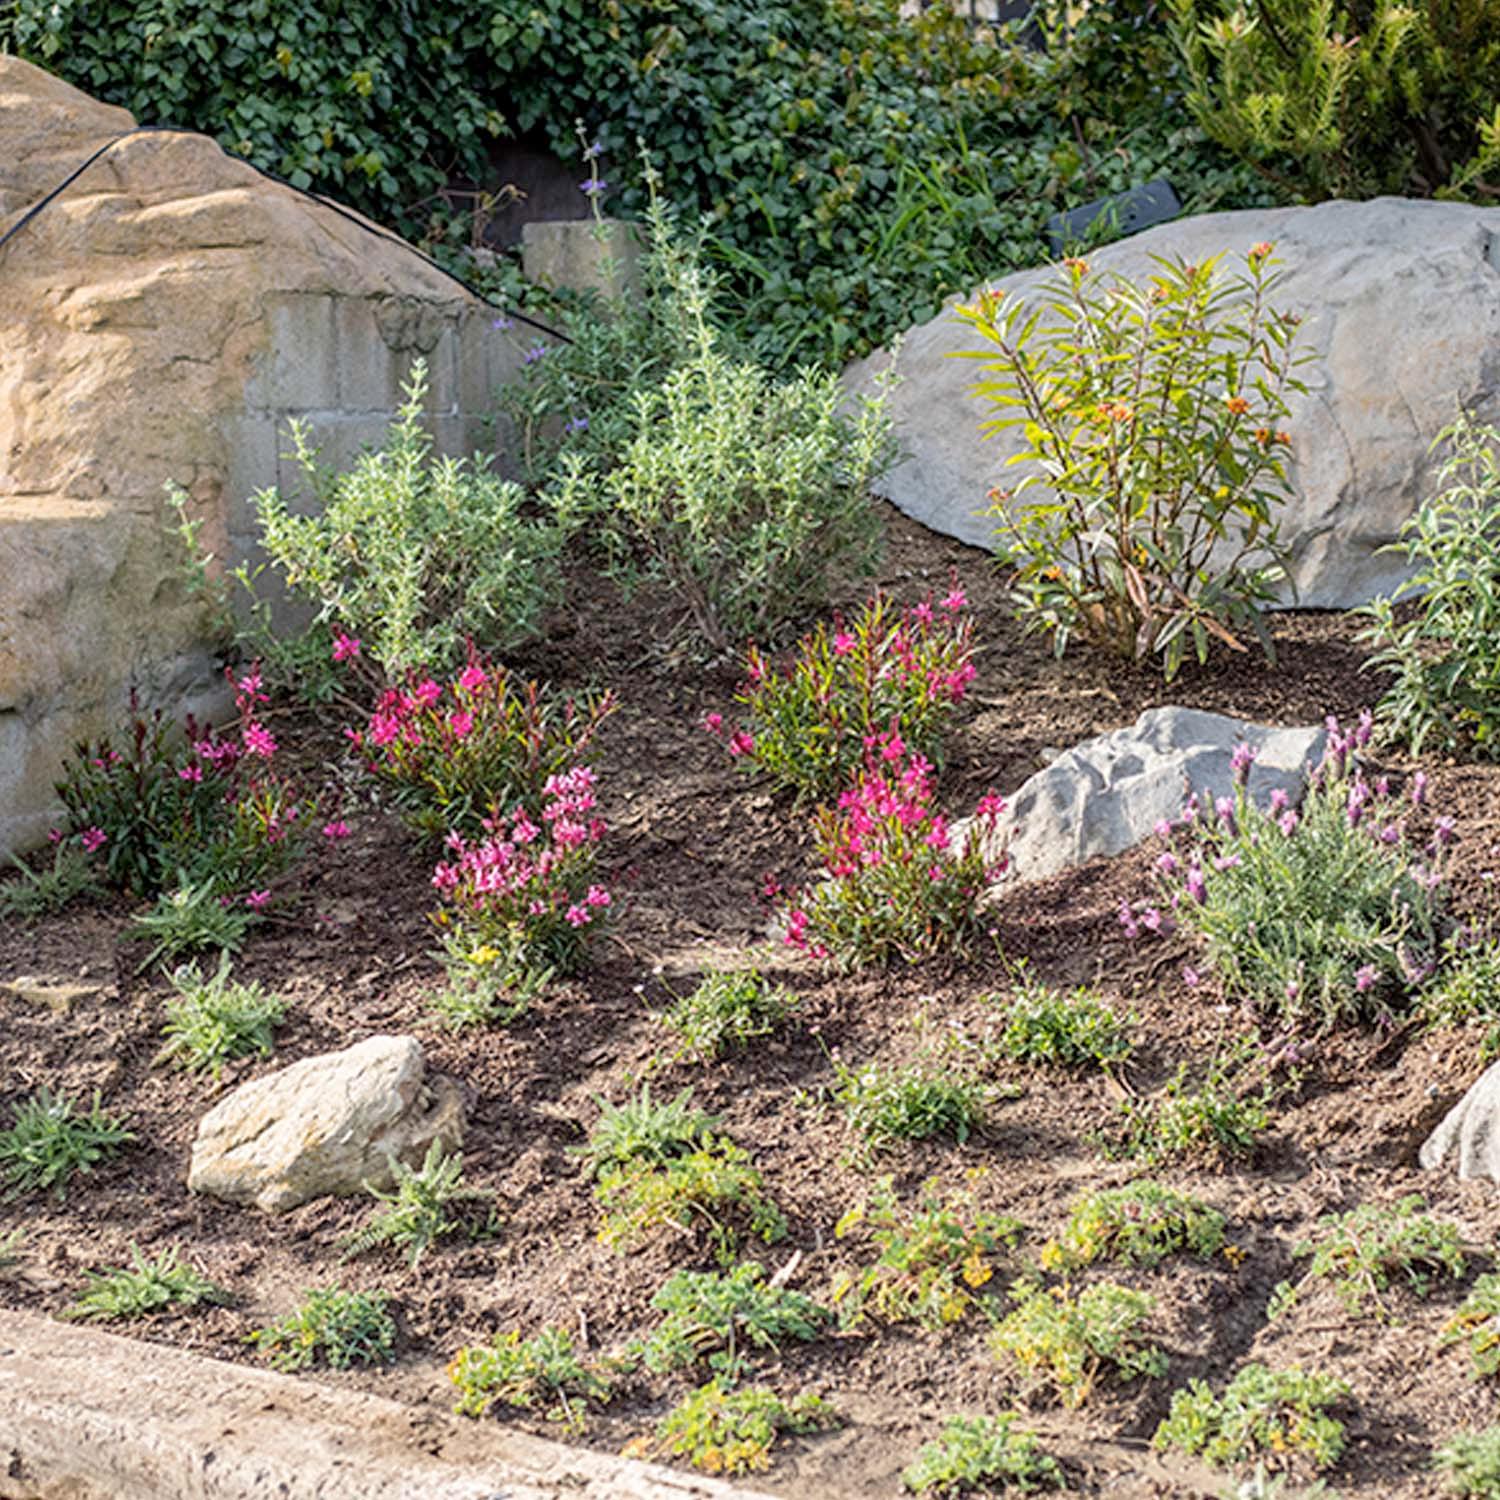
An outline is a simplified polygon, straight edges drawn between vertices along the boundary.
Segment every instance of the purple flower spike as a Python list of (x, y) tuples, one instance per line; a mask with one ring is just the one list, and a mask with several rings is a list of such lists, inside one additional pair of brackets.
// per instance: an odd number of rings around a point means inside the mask
[(548, 346), (538, 342), (526, 350), (523, 356), (523, 364), (528, 365), (536, 364), (545, 357), (548, 352)]
[(1362, 748), (1368, 745), (1372, 737), (1373, 729), (1373, 713), (1367, 708), (1361, 711), (1354, 737), (1356, 746)]
[(1198, 904), (1202, 905), (1206, 903), (1206, 883), (1203, 871), (1200, 867), (1195, 865), (1190, 868), (1186, 877), (1185, 884), (1188, 895)]
[(1178, 862), (1174, 854), (1169, 851), (1159, 856), (1156, 867), (1166, 876), (1171, 876), (1175, 874), (1178, 868)]
[(1450, 816), (1445, 815), (1438, 818), (1435, 823), (1434, 834), (1435, 841), (1439, 847), (1445, 846), (1453, 842), (1456, 836), (1454, 819)]
[(1290, 804), (1290, 798), (1285, 789), (1278, 787), (1271, 792), (1269, 803), (1270, 811), (1275, 815), (1287, 810)]
[(1231, 770), (1236, 785), (1243, 785), (1248, 778), (1251, 767), (1256, 759), (1257, 752), (1254, 747), (1245, 742), (1240, 742), (1234, 747), (1231, 758)]
[(1185, 966), (1182, 972), (1182, 978), (1185, 985), (1190, 988), (1196, 988), (1201, 982), (1201, 976), (1197, 970), (1190, 966)]
[(1365, 993), (1376, 983), (1377, 971), (1375, 965), (1367, 963), (1358, 969), (1355, 976), (1355, 986), (1357, 993)]
[(1413, 778), (1411, 792), (1411, 799), (1414, 806), (1420, 807), (1425, 804), (1428, 779), (1424, 772), (1418, 771)]
[(579, 185), (581, 191), (587, 196), (593, 197), (604, 193), (608, 187), (607, 181), (591, 176)]
[(1127, 938), (1134, 939), (1139, 936), (1139, 926), (1136, 921), (1133, 910), (1128, 902), (1122, 901), (1120, 905), (1118, 915), (1120, 924)]
[(1233, 799), (1226, 797), (1220, 797), (1215, 804), (1215, 810), (1224, 823), (1227, 830), (1232, 837), (1237, 832), (1235, 816), (1236, 811)]

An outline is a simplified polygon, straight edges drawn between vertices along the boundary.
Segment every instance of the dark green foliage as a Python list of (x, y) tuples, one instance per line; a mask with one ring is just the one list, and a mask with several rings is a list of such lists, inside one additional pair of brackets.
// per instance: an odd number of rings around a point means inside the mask
[(89, 1171), (135, 1139), (133, 1133), (103, 1111), (97, 1091), (88, 1113), (77, 1112), (71, 1098), (42, 1087), (15, 1105), (13, 1127), (0, 1133), (0, 1182), (8, 1199), (35, 1191), (48, 1191), (61, 1201), (75, 1172)]

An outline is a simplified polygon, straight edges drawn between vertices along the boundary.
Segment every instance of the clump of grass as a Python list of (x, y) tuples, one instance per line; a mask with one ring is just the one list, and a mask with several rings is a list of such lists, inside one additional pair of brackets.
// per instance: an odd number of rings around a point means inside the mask
[(1125, 1061), (1133, 1049), (1128, 1033), (1138, 1018), (1132, 1013), (1121, 1019), (1095, 989), (1081, 985), (1068, 994), (1040, 983), (1022, 972), (996, 1046), (1000, 1054), (1017, 1062), (1072, 1069), (1092, 1067), (1106, 1068)]
[(1193, 1086), (1186, 1063), (1157, 1095), (1120, 1102), (1121, 1127), (1118, 1137), (1104, 1144), (1108, 1155), (1140, 1160), (1150, 1166), (1188, 1159), (1224, 1160), (1251, 1156), (1270, 1120), (1268, 1089), (1257, 1095), (1241, 1095), (1230, 1080), (1227, 1063), (1216, 1058), (1201, 1081)]
[(1414, 1194), (1393, 1205), (1364, 1204), (1346, 1214), (1326, 1216), (1319, 1221), (1320, 1237), (1297, 1245), (1294, 1254), (1299, 1258), (1311, 1256), (1306, 1276), (1330, 1283), (1351, 1314), (1360, 1314), (1371, 1301), (1380, 1317), (1389, 1316), (1383, 1295), (1396, 1282), (1404, 1283), (1417, 1297), (1425, 1297), (1436, 1278), (1462, 1278), (1467, 1266), (1458, 1224), (1423, 1214), (1424, 1201)]
[(90, 1171), (136, 1138), (132, 1132), (103, 1111), (97, 1091), (88, 1113), (78, 1112), (71, 1098), (42, 1087), (15, 1106), (12, 1128), (0, 1133), (0, 1181), (5, 1184), (7, 1201), (33, 1191), (51, 1192), (57, 1199), (62, 1200), (75, 1173)]
[(1344, 1425), (1326, 1413), (1350, 1395), (1348, 1384), (1334, 1378), (1298, 1369), (1275, 1371), (1257, 1363), (1243, 1367), (1218, 1398), (1204, 1381), (1194, 1381), (1174, 1394), (1167, 1418), (1159, 1426), (1152, 1442), (1157, 1449), (1176, 1448), (1216, 1466), (1240, 1465), (1255, 1460), (1284, 1465), (1301, 1455), (1319, 1469), (1336, 1462), (1345, 1447)]
[(1019, 1242), (1025, 1228), (1017, 1219), (976, 1208), (971, 1197), (944, 1199), (933, 1184), (926, 1185), (915, 1209), (907, 1216), (898, 1209), (890, 1176), (878, 1180), (867, 1203), (850, 1210), (839, 1222), (834, 1233), (839, 1239), (865, 1226), (878, 1253), (874, 1262), (856, 1274), (843, 1273), (834, 1283), (833, 1295), (845, 1327), (856, 1326), (867, 1314), (889, 1323), (913, 1321), (935, 1330), (948, 1326), (991, 1300), (989, 1288), (996, 1271)]
[(1071, 1410), (1083, 1404), (1102, 1377), (1125, 1381), (1141, 1376), (1165, 1375), (1168, 1361), (1164, 1352), (1144, 1339), (1144, 1327), (1155, 1312), (1153, 1298), (1111, 1282), (1097, 1282), (1074, 1296), (1066, 1287), (1045, 1288), (1023, 1280), (1010, 1291), (1016, 1306), (999, 1324), (991, 1337), (994, 1353), (1009, 1358)]
[[(371, 1188), (372, 1195), (388, 1206), (342, 1242), (342, 1259), (348, 1259), (388, 1245), (401, 1248), (411, 1269), (415, 1269), (428, 1249), (442, 1239), (462, 1233), (476, 1238), (495, 1225), (494, 1193), (463, 1184), (461, 1154), (446, 1155), (441, 1140), (432, 1141), (421, 1167), (414, 1170), (392, 1157), (389, 1165), (396, 1184), (389, 1192)], [(481, 1204), (486, 1211), (481, 1220), (475, 1211)]]
[(13, 856), (9, 860), (19, 873), (0, 887), (0, 916), (13, 917), (29, 922), (60, 911), (80, 896), (97, 892), (99, 888), (86, 855), (76, 844), (60, 841), (55, 847), (50, 867), (32, 868)]
[(320, 1362), (332, 1369), (347, 1369), (354, 1365), (388, 1363), (394, 1356), (396, 1326), (387, 1308), (391, 1297), (382, 1291), (365, 1292), (315, 1288), (305, 1293), (303, 1302), (283, 1318), (250, 1334), (248, 1338), (280, 1370), (299, 1370)]
[(940, 1437), (925, 1444), (912, 1464), (901, 1474), (904, 1488), (927, 1497), (957, 1497), (972, 1493), (1020, 1492), (1026, 1494), (1064, 1487), (1065, 1478), (1059, 1462), (1044, 1451), (1036, 1433), (1017, 1427), (1014, 1412), (997, 1416), (957, 1417), (948, 1420)]
[(610, 1170), (659, 1164), (702, 1148), (711, 1140), (718, 1120), (693, 1108), (690, 1087), (663, 1104), (652, 1100), (648, 1083), (632, 1099), (617, 1107), (599, 1098), (600, 1116), (586, 1146), (573, 1152), (582, 1158), (590, 1175), (601, 1176)]
[(255, 919), (255, 913), (241, 904), (226, 904), (213, 877), (196, 885), (186, 884), (162, 895), (150, 911), (136, 919), (131, 935), (153, 945), (136, 970), (139, 975), (159, 961), (168, 962), (184, 954), (211, 948), (238, 954)]
[(530, 1339), (523, 1339), (519, 1330), (497, 1335), (489, 1345), (461, 1347), (447, 1366), (448, 1376), (461, 1394), (455, 1411), (471, 1417), (480, 1417), (497, 1404), (529, 1410), (541, 1410), (548, 1420), (563, 1422), (576, 1432), (584, 1427), (581, 1403), (609, 1401), (612, 1393), (610, 1381), (600, 1368), (581, 1359), (567, 1330), (548, 1327)]
[(807, 1392), (787, 1401), (766, 1387), (733, 1387), (717, 1378), (690, 1394), (659, 1422), (654, 1438), (633, 1444), (626, 1451), (632, 1456), (662, 1453), (685, 1459), (693, 1466), (710, 1473), (737, 1475), (769, 1468), (770, 1451), (778, 1437), (785, 1433), (805, 1433), (836, 1425), (838, 1417), (825, 1401)]
[(728, 1274), (677, 1272), (658, 1290), (651, 1305), (666, 1315), (651, 1336), (635, 1348), (646, 1368), (659, 1374), (702, 1364), (730, 1381), (742, 1377), (754, 1352), (777, 1353), (783, 1340), (812, 1340), (831, 1316), (828, 1310), (804, 1295), (766, 1282), (761, 1264), (746, 1261)]
[(1060, 1236), (1042, 1248), (1041, 1263), (1048, 1270), (1075, 1270), (1105, 1259), (1143, 1266), (1154, 1266), (1167, 1256), (1184, 1252), (1207, 1260), (1224, 1248), (1224, 1216), (1197, 1199), (1150, 1181), (1139, 1181), (1121, 1188), (1088, 1195), (1076, 1203)]
[(726, 1138), (713, 1138), (705, 1145), (678, 1157), (604, 1169), (595, 1191), (605, 1215), (600, 1237), (605, 1243), (629, 1250), (662, 1228), (692, 1241), (704, 1233), (717, 1260), (724, 1265), (732, 1264), (744, 1239), (754, 1237), (771, 1244), (786, 1233), (786, 1220), (764, 1190), (763, 1178), (745, 1151)]
[(153, 1260), (147, 1259), (133, 1242), (130, 1248), (133, 1265), (99, 1273), (88, 1273), (86, 1289), (62, 1315), (67, 1319), (120, 1321), (140, 1318), (172, 1306), (192, 1308), (207, 1304), (224, 1304), (231, 1300), (231, 1294), (186, 1263), (177, 1247), (169, 1247)]
[(834, 1095), (850, 1124), (872, 1150), (887, 1148), (898, 1142), (947, 1135), (961, 1144), (985, 1123), (988, 1092), (980, 1079), (962, 1070), (943, 1066), (932, 1060), (907, 1067), (894, 1068), (872, 1063), (856, 1070), (839, 1065)]
[(163, 1031), (168, 1040), (160, 1055), (164, 1059), (179, 1058), (190, 1071), (208, 1073), (217, 1080), (228, 1061), (251, 1055), (270, 1056), (273, 1047), (274, 1029), (285, 1018), (286, 1002), (254, 983), (231, 982), (232, 960), (228, 951), (221, 953), (217, 970), (205, 979), (196, 964), (179, 966), (169, 977), (176, 995), (166, 1003), (167, 1023)]
[(1472, 1372), (1477, 1379), (1500, 1374), (1500, 1272), (1480, 1276), (1441, 1334), (1441, 1343), (1466, 1342), (1470, 1352)]
[(794, 1012), (798, 998), (784, 986), (770, 984), (756, 969), (710, 974), (689, 994), (678, 1000), (661, 1018), (663, 1024), (680, 1038), (678, 1057), (694, 1056), (707, 1062), (716, 1059), (732, 1048), (742, 1047), (759, 1038), (772, 1034)]
[(1500, 1500), (1500, 1426), (1492, 1426), (1476, 1432), (1458, 1432), (1434, 1455), (1434, 1466), (1445, 1474), (1448, 1487), (1455, 1494), (1475, 1500)]

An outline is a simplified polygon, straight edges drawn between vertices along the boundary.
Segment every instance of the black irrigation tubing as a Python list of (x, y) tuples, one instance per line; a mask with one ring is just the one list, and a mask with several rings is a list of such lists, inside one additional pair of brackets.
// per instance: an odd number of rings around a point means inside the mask
[[(221, 146), (225, 155), (246, 165), (263, 177), (292, 191), (363, 229), (400, 246), (486, 305), (496, 306), (478, 289), (397, 234), (354, 213), (330, 199), (309, 191)], [(0, 236), (1, 250), (114, 146), (135, 136), (151, 134), (199, 134), (180, 127), (161, 125), (137, 126), (106, 141), (30, 208)], [(565, 343), (574, 342), (569, 336), (518, 310), (505, 310), (505, 315)]]

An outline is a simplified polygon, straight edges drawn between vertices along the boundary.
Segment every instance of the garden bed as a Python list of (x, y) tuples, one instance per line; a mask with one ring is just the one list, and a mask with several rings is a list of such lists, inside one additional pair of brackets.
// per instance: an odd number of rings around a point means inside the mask
[[(400, 1331), (393, 1364), (314, 1377), (416, 1404), (452, 1405), (448, 1360), (499, 1331), (563, 1326), (590, 1352), (614, 1351), (654, 1326), (651, 1297), (673, 1271), (712, 1263), (671, 1236), (626, 1255), (598, 1241), (599, 1209), (578, 1157), (604, 1099), (620, 1104), (645, 1080), (662, 1100), (685, 1088), (754, 1159), (789, 1225), (784, 1239), (745, 1250), (815, 1300), (870, 1258), (868, 1243), (834, 1228), (885, 1173), (906, 1205), (931, 1178), (1027, 1225), (1002, 1278), (1031, 1266), (1078, 1196), (1147, 1175), (1098, 1149), (1125, 1095), (1144, 1095), (1253, 1023), (1180, 978), (1192, 952), (1179, 938), (1127, 940), (1115, 913), (1151, 891), (1152, 847), (1004, 893), (993, 914), (993, 944), (969, 961), (833, 977), (767, 943), (763, 879), (804, 880), (812, 854), (806, 815), (738, 769), (700, 723), (731, 706), (737, 674), (658, 654), (651, 596), (624, 604), (604, 580), (577, 575), (571, 612), (518, 664), (566, 688), (613, 686), (622, 705), (598, 739), (599, 798), (611, 829), (600, 856), (621, 909), (587, 967), (503, 1029), (444, 1031), (426, 1003), (441, 979), (429, 922), (431, 863), (394, 819), (367, 807), (346, 813), (353, 837), (325, 854), (298, 902), (255, 932), (235, 969), (291, 1002), (272, 1060), (231, 1064), (219, 1085), (158, 1063), (166, 986), (126, 938), (128, 907), (108, 900), (0, 931), (0, 983), (31, 974), (81, 987), (64, 1007), (0, 991), (0, 1118), (38, 1086), (103, 1100), (139, 1137), (124, 1154), (74, 1183), (64, 1204), (34, 1195), (0, 1208), (0, 1227), (24, 1227), (21, 1261), (0, 1273), (0, 1305), (60, 1314), (81, 1290), (85, 1272), (180, 1245), (194, 1265), (237, 1294), (234, 1305), (153, 1318), (120, 1331), (228, 1360), (256, 1361), (246, 1335), (289, 1310), (303, 1288), (333, 1284), (389, 1291)], [(1150, 1447), (1174, 1390), (1199, 1377), (1218, 1389), (1248, 1360), (1313, 1368), (1349, 1382), (1348, 1449), (1330, 1479), (1343, 1497), (1436, 1495), (1431, 1453), (1455, 1432), (1500, 1418), (1493, 1388), (1472, 1379), (1463, 1347), (1437, 1344), (1467, 1283), (1440, 1281), (1425, 1300), (1395, 1289), (1384, 1322), (1313, 1289), (1274, 1321), (1266, 1305), (1321, 1216), (1424, 1192), (1433, 1212), (1461, 1222), (1473, 1271), (1487, 1270), (1500, 1214), (1493, 1189), (1417, 1170), (1418, 1145), (1481, 1068), (1479, 1032), (1397, 1030), (1310, 1038), (1300, 1086), (1284, 1089), (1256, 1155), (1224, 1168), (1167, 1165), (1148, 1174), (1221, 1210), (1233, 1253), (1106, 1272), (1156, 1298), (1153, 1332), (1171, 1360), (1168, 1376), (1100, 1386), (1076, 1412), (1050, 1405), (991, 1354), (981, 1315), (937, 1333), (907, 1325), (834, 1331), (761, 1362), (755, 1378), (784, 1394), (816, 1390), (844, 1419), (829, 1433), (780, 1441), (756, 1487), (803, 1498), (897, 1496), (901, 1471), (950, 1415), (1029, 1407), (1027, 1418), (1082, 1492), (1175, 1496), (1217, 1494), (1226, 1477)], [(394, 1253), (339, 1262), (338, 1242), (368, 1217), (368, 1199), (320, 1200), (276, 1218), (187, 1195), (183, 1180), (198, 1119), (234, 1081), (383, 1032), (417, 1034), (433, 1067), (460, 1080), (470, 1099), (466, 1179), (497, 1194), (503, 1223), (495, 1238), (436, 1247), (414, 1272)], [(1378, 693), (1349, 618), (1292, 613), (1276, 618), (1278, 665), (1225, 653), (1171, 685), (1082, 651), (1056, 664), (1039, 638), (1020, 639), (987, 558), (890, 515), (883, 585), (906, 603), (958, 576), (976, 607), (979, 672), (940, 782), (943, 805), (966, 811), (987, 788), (1011, 792), (1054, 751), (1168, 701), (1283, 725), (1351, 717)], [(1069, 1075), (999, 1063), (986, 1126), (966, 1139), (908, 1142), (868, 1158), (832, 1100), (833, 1062), (906, 1061), (956, 1027), (982, 1034), (1018, 959), (1049, 984), (1095, 983), (1118, 1010), (1137, 1013), (1135, 1052), (1123, 1070)], [(721, 1062), (669, 1061), (674, 1041), (653, 1017), (709, 970), (752, 961), (803, 998), (794, 1023)], [(1500, 769), (1427, 761), (1432, 803), (1458, 824), (1450, 888), (1458, 916), (1493, 918), (1500, 853)], [(505, 1421), (613, 1451), (632, 1443), (697, 1381), (634, 1373), (574, 1438), (540, 1417), (511, 1411)], [(338, 764), (348, 719), (331, 709), (271, 721), (308, 766)], [(1414, 767), (1382, 753), (1393, 778)]]

